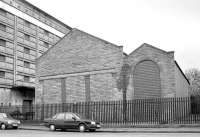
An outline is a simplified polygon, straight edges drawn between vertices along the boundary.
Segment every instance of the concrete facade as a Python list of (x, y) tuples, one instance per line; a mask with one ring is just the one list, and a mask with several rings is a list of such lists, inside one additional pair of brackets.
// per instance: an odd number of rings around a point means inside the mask
[[(69, 32), (71, 28), (28, 2), (24, 0), (1, 0), (0, 3), (0, 66), (0, 105), (23, 105), (23, 101), (30, 101), (33, 105), (35, 98), (34, 99), (36, 71), (35, 60), (39, 57), (63, 37), (54, 32), (58, 32), (63, 35), (63, 36)], [(20, 14), (17, 13), (20, 12)]]
[[(134, 93), (135, 86), (133, 74), (138, 63), (148, 60), (153, 62), (159, 69), (160, 91), (161, 92), (160, 97), (170, 97), (187, 96), (189, 83), (180, 69), (174, 59), (174, 52), (167, 52), (147, 44), (144, 44), (130, 54), (128, 55), (124, 54), (121, 46), (118, 46), (76, 29), (72, 29), (62, 40), (40, 57), (37, 61), (37, 80), (38, 82), (36, 90), (36, 103), (40, 104), (43, 103), (70, 103), (75, 102), (96, 101), (121, 100), (123, 99), (122, 86), (124, 83), (124, 73), (123, 67), (128, 66), (127, 72), (125, 74), (128, 80), (126, 98), (129, 99), (133, 99), (137, 98)], [(176, 86), (178, 85), (185, 85), (183, 86)], [(143, 98), (145, 98), (144, 94)]]

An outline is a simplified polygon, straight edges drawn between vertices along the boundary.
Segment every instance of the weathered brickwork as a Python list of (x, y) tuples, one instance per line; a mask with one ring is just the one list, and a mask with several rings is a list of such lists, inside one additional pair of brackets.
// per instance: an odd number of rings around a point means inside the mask
[(44, 103), (61, 103), (61, 80), (59, 79), (55, 79), (51, 80), (45, 80), (43, 83), (43, 96), (42, 96), (44, 100)]
[(115, 69), (119, 69), (122, 62), (122, 58), (123, 54), (122, 47), (119, 47), (105, 41), (97, 38), (86, 33), (78, 30), (77, 29), (73, 29), (70, 33), (63, 38), (58, 44), (50, 49), (47, 54), (43, 55), (43, 57), (39, 58), (37, 68), (38, 66), (38, 72), (40, 75), (40, 77), (44, 76), (48, 76), (62, 74), (79, 73), (84, 72), (88, 72), (98, 70), (104, 70), (113, 68)]
[(77, 76), (73, 77), (67, 77), (66, 80), (66, 103), (77, 102), (85, 102), (85, 85), (84, 76)]
[(91, 101), (97, 101), (120, 100), (122, 99), (122, 93), (118, 90), (117, 85), (117, 80), (115, 74), (109, 73), (105, 73), (107, 74), (101, 74), (91, 75), (90, 83), (91, 95)]

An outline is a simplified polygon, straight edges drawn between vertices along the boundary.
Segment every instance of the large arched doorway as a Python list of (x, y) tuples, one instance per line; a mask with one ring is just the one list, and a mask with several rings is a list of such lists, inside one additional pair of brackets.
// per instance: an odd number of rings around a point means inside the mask
[(136, 65), (133, 76), (134, 88), (134, 98), (150, 98), (161, 97), (161, 88), (160, 71), (158, 65), (154, 62), (150, 60), (144, 60), (146, 61), (142, 61)]

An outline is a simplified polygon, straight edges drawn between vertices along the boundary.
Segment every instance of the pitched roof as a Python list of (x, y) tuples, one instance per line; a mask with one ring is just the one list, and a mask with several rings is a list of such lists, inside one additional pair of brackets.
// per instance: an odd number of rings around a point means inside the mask
[(67, 38), (70, 34), (76, 31), (83, 32), (81, 33), (85, 33), (85, 34), (97, 39), (106, 43), (107, 44), (109, 44), (106, 46), (111, 46), (117, 48), (121, 48), (124, 46), (119, 46), (105, 40), (90, 34), (78, 29), (74, 28), (73, 29), (72, 28), (68, 34), (67, 34), (56, 43), (45, 52), (39, 57), (35, 60), (38, 61), (42, 58), (51, 50), (59, 43), (63, 40)]

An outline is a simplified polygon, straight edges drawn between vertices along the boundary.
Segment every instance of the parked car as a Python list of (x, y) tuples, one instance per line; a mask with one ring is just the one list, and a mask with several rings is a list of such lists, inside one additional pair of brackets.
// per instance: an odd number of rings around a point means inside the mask
[(0, 127), (3, 131), (4, 130), (8, 128), (11, 128), (18, 129), (19, 125), (21, 124), (20, 121), (13, 118), (8, 114), (6, 113), (0, 113)]
[(98, 130), (101, 126), (99, 122), (96, 122), (92, 120), (86, 119), (85, 119), (81, 116), (78, 114), (73, 113), (69, 112), (65, 112), (63, 113), (59, 113), (55, 115), (51, 118), (45, 119), (44, 121), (44, 125), (49, 128), (50, 128), (51, 131), (53, 131), (57, 129), (64, 129), (62, 130), (69, 129), (77, 129), (81, 132), (88, 130), (92, 132), (96, 131), (97, 128)]

